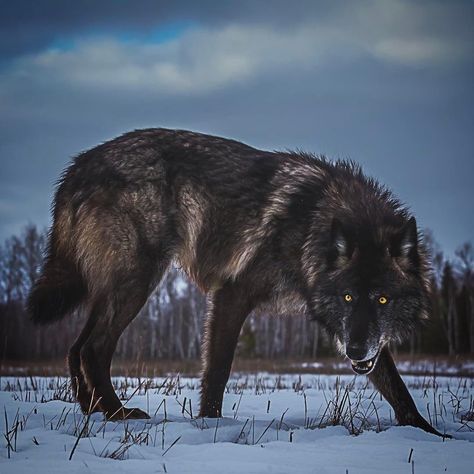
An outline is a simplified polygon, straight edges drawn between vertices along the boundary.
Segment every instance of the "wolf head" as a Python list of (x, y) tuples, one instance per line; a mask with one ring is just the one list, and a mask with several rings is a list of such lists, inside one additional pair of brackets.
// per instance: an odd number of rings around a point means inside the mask
[(407, 337), (427, 312), (429, 301), (424, 250), (418, 235), (415, 217), (409, 219), (405, 216), (393, 216), (388, 222), (361, 219), (356, 220), (333, 218), (325, 237), (325, 252), (320, 261), (320, 269), (311, 293), (312, 309), (316, 317), (335, 337), (342, 353), (350, 359), (353, 370), (360, 374), (369, 374), (376, 365), (382, 347), (390, 341), (400, 341)]

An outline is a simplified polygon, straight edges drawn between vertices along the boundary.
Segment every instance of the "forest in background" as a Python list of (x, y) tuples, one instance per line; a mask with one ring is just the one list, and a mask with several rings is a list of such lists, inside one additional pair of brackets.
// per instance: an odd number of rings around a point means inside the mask
[[(39, 272), (46, 243), (46, 232), (28, 224), (21, 234), (9, 237), (0, 248), (0, 360), (51, 360), (63, 358), (84, 324), (83, 316), (79, 312), (49, 326), (36, 326), (28, 318), (24, 305), (29, 291)], [(131, 323), (119, 341), (115, 357), (133, 361), (159, 359), (199, 359), (203, 324), (205, 317), (205, 298), (193, 284), (176, 268), (172, 268), (159, 286), (153, 293), (137, 318)], [(451, 260), (446, 258), (430, 233), (426, 230), (425, 239), (432, 255), (433, 276), (432, 315), (425, 327), (397, 350), (414, 354), (440, 354), (453, 355), (474, 353), (474, 250), (471, 243), (461, 245)], [(308, 321), (304, 315), (278, 316), (270, 314), (251, 314), (245, 323), (238, 346), (238, 356), (249, 358), (311, 358), (334, 355), (334, 345), (317, 323)]]

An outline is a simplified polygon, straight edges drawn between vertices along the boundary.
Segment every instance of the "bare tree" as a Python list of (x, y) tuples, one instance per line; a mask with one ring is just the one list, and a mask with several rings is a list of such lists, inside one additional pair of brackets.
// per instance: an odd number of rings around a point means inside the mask
[(456, 285), (451, 264), (447, 261), (444, 267), (442, 279), (441, 292), (444, 304), (443, 306), (445, 323), (445, 327), (449, 350), (450, 355), (455, 354), (456, 346), (456, 323), (457, 319), (456, 312)]
[(469, 347), (471, 352), (474, 351), (474, 299), (473, 295), (474, 291), (474, 250), (471, 242), (466, 242), (455, 251), (457, 259), (455, 267), (462, 282), (462, 287), (463, 299), (462, 297), (463, 306), (462, 310), (465, 314), (470, 327), (469, 330)]

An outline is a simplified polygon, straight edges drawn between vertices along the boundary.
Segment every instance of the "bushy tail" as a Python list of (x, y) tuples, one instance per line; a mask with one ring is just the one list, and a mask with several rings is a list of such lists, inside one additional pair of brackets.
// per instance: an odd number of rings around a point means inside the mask
[(54, 256), (54, 251), (47, 258), (41, 274), (32, 289), (28, 298), (27, 306), (31, 319), (36, 323), (41, 324), (45, 324), (60, 320), (75, 309), (79, 305), (86, 295), (86, 285), (82, 276), (79, 272), (76, 266), (63, 257)]

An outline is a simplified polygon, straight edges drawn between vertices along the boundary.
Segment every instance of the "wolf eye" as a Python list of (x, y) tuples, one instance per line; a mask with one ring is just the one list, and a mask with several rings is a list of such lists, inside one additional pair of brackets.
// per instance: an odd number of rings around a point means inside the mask
[(345, 294), (344, 297), (345, 302), (349, 303), (352, 302), (353, 298), (350, 294)]
[(380, 296), (378, 300), (379, 304), (384, 305), (388, 302), (388, 301), (387, 297), (383, 296)]

